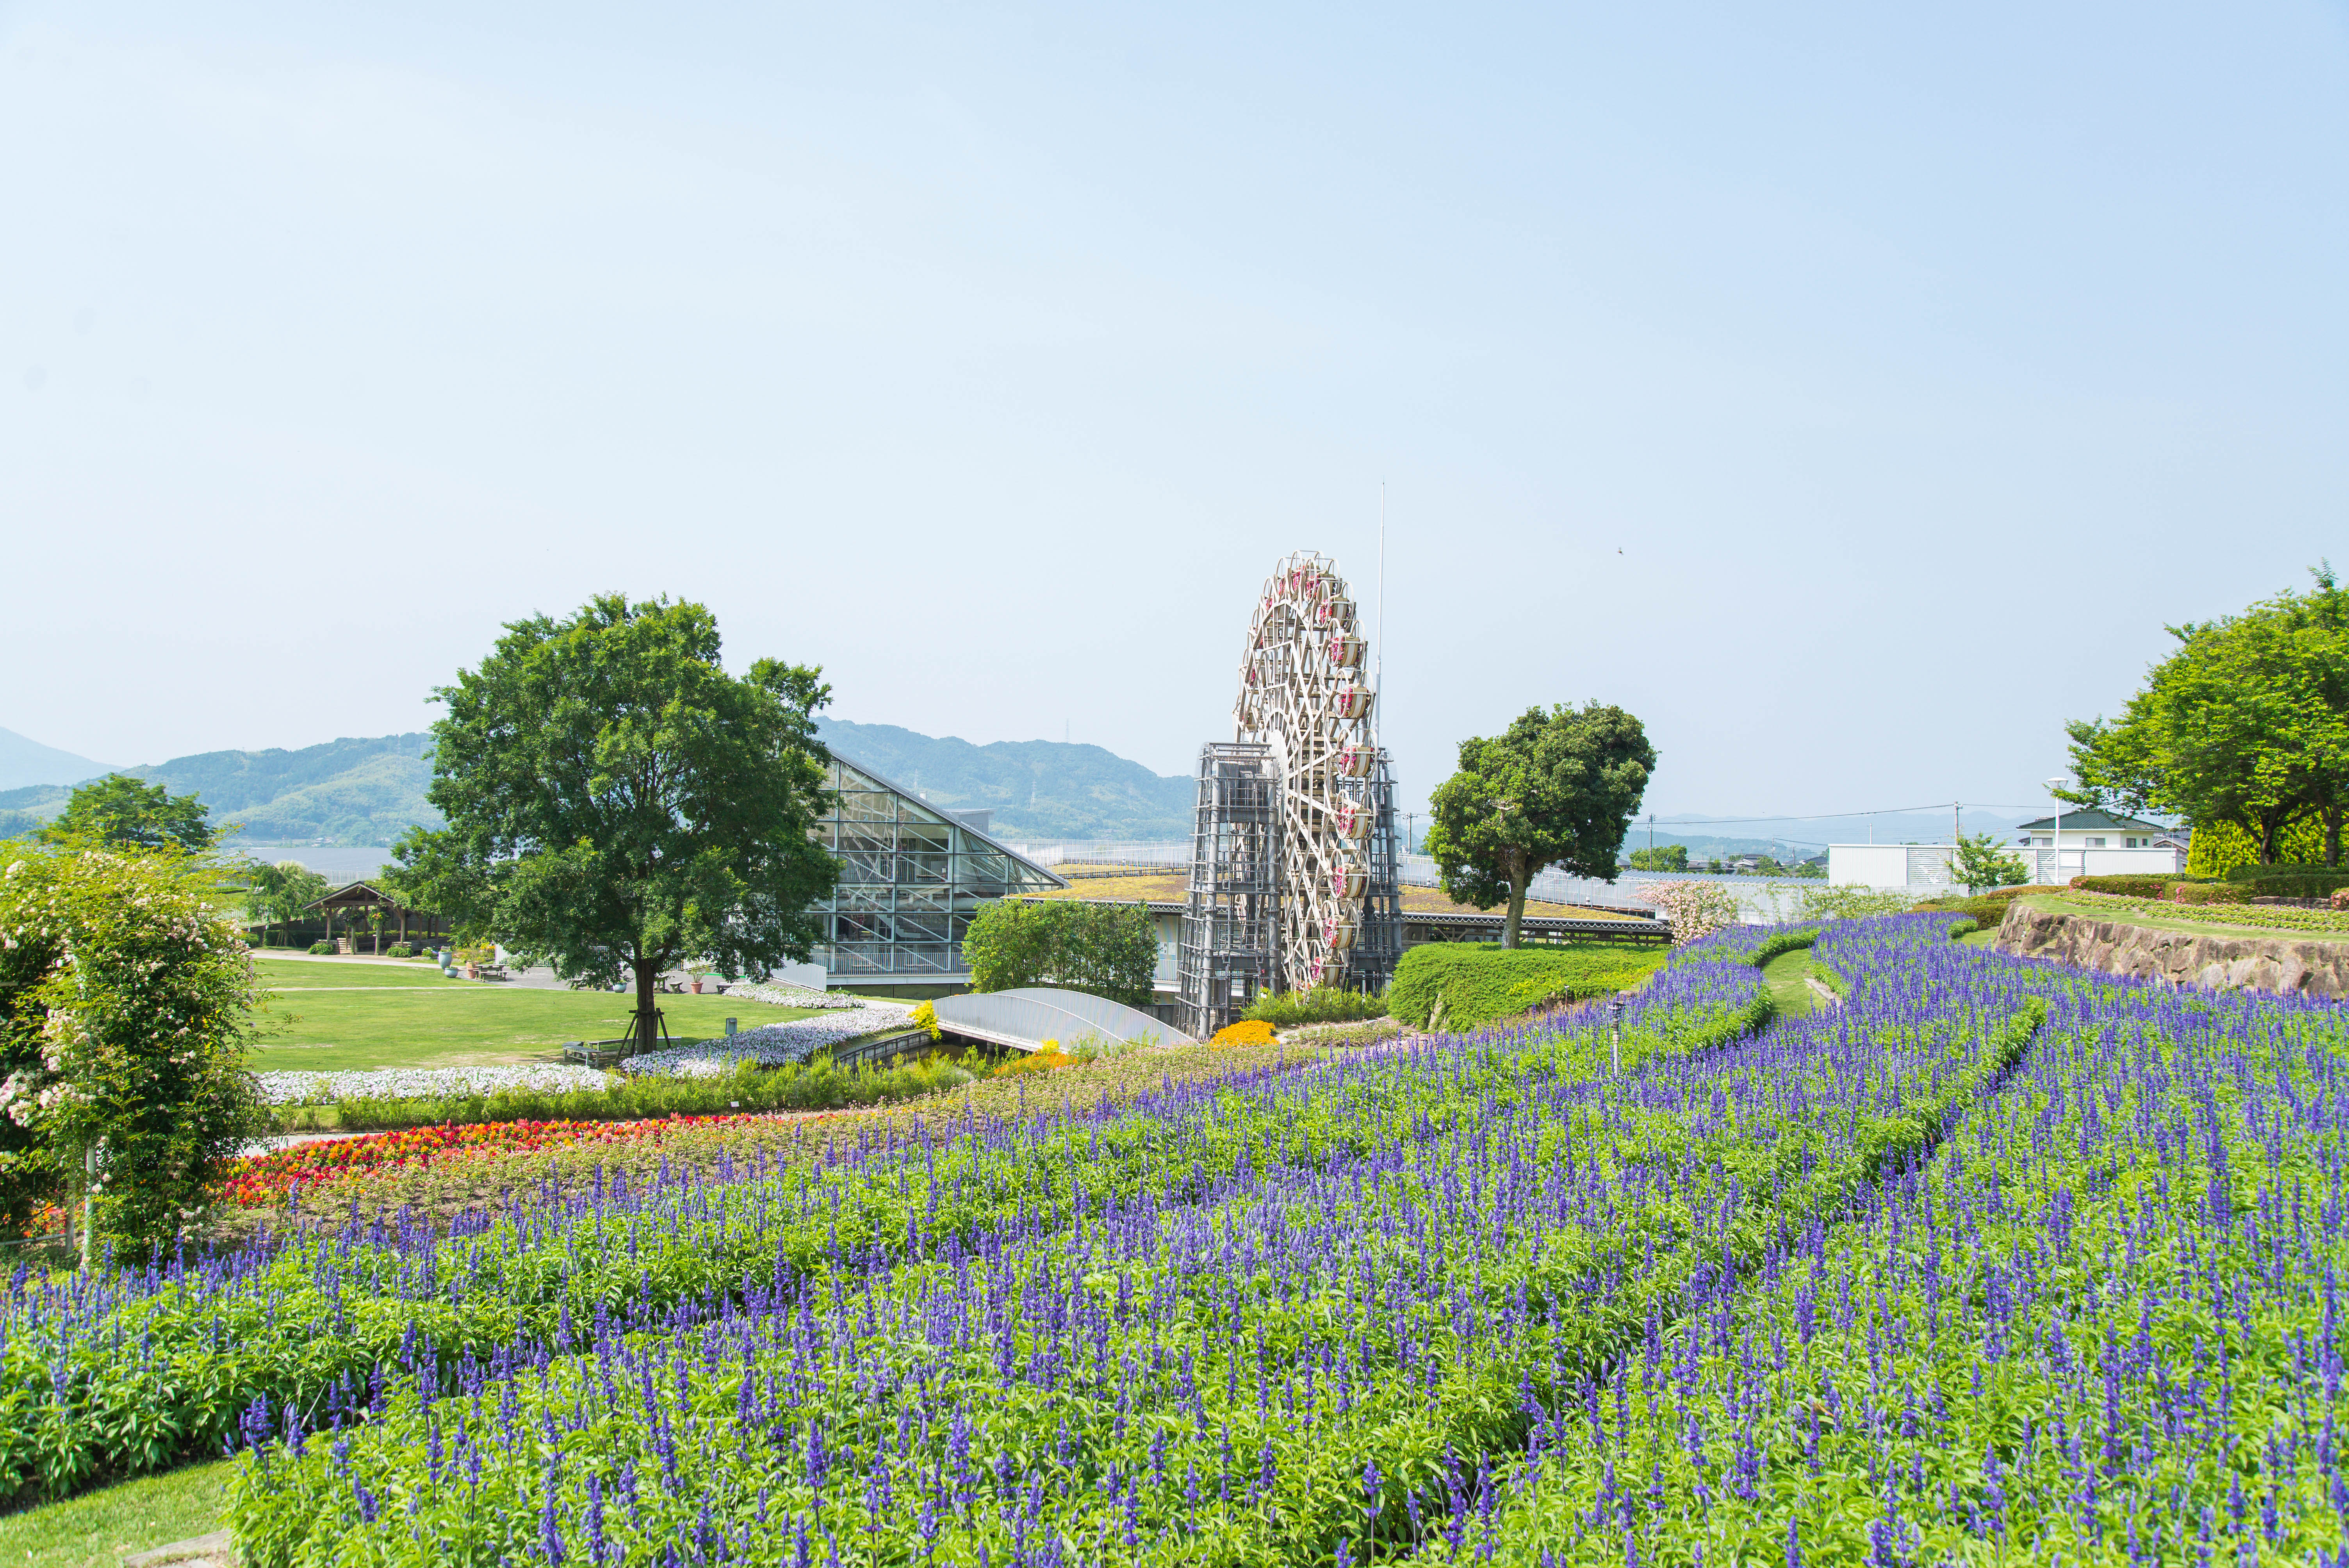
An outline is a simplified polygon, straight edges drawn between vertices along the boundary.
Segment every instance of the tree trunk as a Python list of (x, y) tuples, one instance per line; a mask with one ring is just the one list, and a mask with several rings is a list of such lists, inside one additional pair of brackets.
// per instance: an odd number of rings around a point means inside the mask
[(640, 1050), (654, 1050), (659, 1046), (657, 994), (656, 988), (660, 970), (640, 955), (635, 968), (636, 989), (636, 1018), (634, 1031)]
[(1519, 933), (1530, 875), (1522, 871), (1513, 872), (1502, 945), (1506, 949), (1515, 950), (1519, 946)]

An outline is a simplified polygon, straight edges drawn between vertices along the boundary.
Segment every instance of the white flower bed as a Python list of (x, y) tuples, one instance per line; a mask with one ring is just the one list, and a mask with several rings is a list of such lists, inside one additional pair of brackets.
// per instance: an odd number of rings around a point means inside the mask
[(727, 994), (770, 1005), (802, 1008), (834, 1009), (852, 1009), (865, 1005), (857, 997), (781, 984), (744, 982), (732, 985)]
[(894, 1004), (861, 1000), (836, 1016), (805, 1018), (766, 1025), (742, 1031), (732, 1037), (640, 1054), (626, 1060), (623, 1068), (632, 1076), (718, 1076), (732, 1070), (738, 1063), (750, 1062), (767, 1067), (802, 1063), (821, 1049), (869, 1033), (910, 1025), (913, 1009)]
[(577, 1066), (533, 1065), (505, 1067), (488, 1066), (435, 1069), (400, 1068), (320, 1073), (280, 1071), (257, 1074), (265, 1101), (280, 1105), (326, 1102), (344, 1098), (459, 1098), (518, 1088), (550, 1093), (604, 1089), (611, 1087), (612, 1078), (601, 1070)]

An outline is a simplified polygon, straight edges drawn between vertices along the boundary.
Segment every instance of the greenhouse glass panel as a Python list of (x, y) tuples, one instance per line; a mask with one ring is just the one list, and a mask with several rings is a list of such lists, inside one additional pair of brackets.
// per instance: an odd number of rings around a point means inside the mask
[(959, 946), (971, 917), (985, 902), (1069, 884), (1061, 878), (869, 769), (834, 755), (826, 770), (835, 798), (830, 811), (811, 830), (811, 838), (838, 856), (842, 876), (833, 895), (815, 908), (823, 932), (813, 957), (831, 973), (869, 980), (895, 975), (952, 980), (965, 973)]

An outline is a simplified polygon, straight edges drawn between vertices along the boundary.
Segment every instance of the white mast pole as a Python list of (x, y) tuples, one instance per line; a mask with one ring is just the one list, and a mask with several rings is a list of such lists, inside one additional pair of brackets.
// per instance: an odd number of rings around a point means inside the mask
[(1384, 542), (1386, 502), (1386, 483), (1381, 480), (1380, 487), (1378, 580), (1376, 615), (1376, 646), (1374, 650), (1373, 748), (1377, 748), (1379, 734), (1382, 724), (1383, 704), (1382, 680), (1383, 631)]

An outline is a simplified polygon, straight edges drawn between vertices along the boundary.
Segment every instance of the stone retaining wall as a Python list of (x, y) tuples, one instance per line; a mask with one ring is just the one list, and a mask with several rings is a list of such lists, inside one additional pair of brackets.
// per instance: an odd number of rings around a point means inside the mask
[(2032, 907), (2018, 899), (2011, 904), (1993, 942), (1999, 952), (2044, 958), (2115, 974), (2193, 984), (2211, 988), (2302, 991), (2326, 996), (2349, 995), (2349, 942), (2315, 940), (2284, 934), (2231, 937), (2163, 929)]

